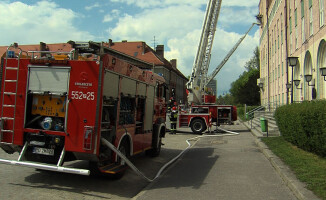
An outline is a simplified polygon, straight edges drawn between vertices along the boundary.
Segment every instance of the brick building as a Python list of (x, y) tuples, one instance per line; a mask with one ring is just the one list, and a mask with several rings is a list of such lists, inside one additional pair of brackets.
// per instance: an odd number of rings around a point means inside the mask
[(153, 71), (156, 73), (162, 74), (165, 79), (168, 86), (169, 86), (168, 97), (170, 97), (173, 89), (175, 91), (176, 101), (179, 103), (187, 104), (186, 84), (188, 80), (177, 68), (177, 60), (173, 59), (169, 61), (164, 58), (164, 45), (157, 45), (156, 50), (154, 50), (150, 47), (144, 42), (129, 42), (125, 40), (121, 42), (112, 42), (112, 40), (109, 40), (109, 47), (116, 50), (124, 53), (139, 59), (153, 64)]
[[(164, 45), (158, 45), (155, 51), (144, 42), (129, 42), (125, 41), (119, 42), (113, 42), (110, 39), (109, 42), (103, 45), (109, 48), (106, 48), (106, 52), (140, 68), (153, 71), (160, 74), (165, 78), (168, 89), (167, 97), (170, 98), (173, 89), (175, 92), (177, 102), (187, 103), (186, 84), (188, 80), (177, 68), (177, 60), (175, 59), (168, 61), (164, 58)], [(20, 48), (25, 51), (54, 51), (69, 52), (73, 50), (72, 45), (68, 43), (46, 44), (42, 42), (38, 45), (19, 45)], [(4, 55), (8, 46), (0, 46), (0, 57)]]
[[(307, 100), (318, 99), (326, 99), (326, 82), (321, 74), (320, 68), (326, 67), (326, 42), (325, 11), (324, 13), (325, 4), (325, 0), (293, 0), (289, 1), (283, 0), (260, 0), (259, 7), (259, 15), (262, 16), (262, 25), (260, 28), (260, 77), (257, 81), (261, 89), (261, 104), (266, 107), (271, 108), (275, 108), (280, 105)], [(290, 57), (298, 57), (297, 64), (292, 67), (287, 59)]]

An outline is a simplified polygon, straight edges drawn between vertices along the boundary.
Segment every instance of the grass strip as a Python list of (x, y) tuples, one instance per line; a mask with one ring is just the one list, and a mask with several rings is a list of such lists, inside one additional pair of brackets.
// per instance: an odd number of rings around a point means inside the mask
[(294, 146), (290, 142), (285, 141), (283, 137), (270, 137), (266, 138), (262, 138), (262, 140), (269, 148), (272, 152), (280, 158), (283, 162), (289, 166), (299, 180), (307, 184), (307, 188), (315, 193), (319, 197), (326, 200), (326, 158), (322, 158), (314, 154), (305, 151)]

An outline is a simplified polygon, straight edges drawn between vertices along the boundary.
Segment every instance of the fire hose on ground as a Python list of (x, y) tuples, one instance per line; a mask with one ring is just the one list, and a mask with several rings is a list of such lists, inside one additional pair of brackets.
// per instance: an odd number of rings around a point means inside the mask
[(188, 139), (186, 141), (188, 145), (188, 147), (181, 152), (175, 157), (168, 162), (163, 166), (160, 169), (157, 173), (155, 177), (152, 179), (149, 178), (140, 171), (128, 158), (117, 149), (114, 145), (103, 138), (101, 138), (101, 141), (113, 151), (126, 162), (127, 165), (137, 174), (141, 177), (148, 181), (148, 182), (152, 182), (158, 178), (164, 170), (178, 159), (195, 144), (191, 144), (190, 141), (196, 141), (201, 138), (210, 137), (215, 137), (232, 136), (239, 135), (239, 133), (222, 129), (223, 128), (218, 128), (218, 129), (227, 133), (227, 134), (204, 135), (199, 136)]

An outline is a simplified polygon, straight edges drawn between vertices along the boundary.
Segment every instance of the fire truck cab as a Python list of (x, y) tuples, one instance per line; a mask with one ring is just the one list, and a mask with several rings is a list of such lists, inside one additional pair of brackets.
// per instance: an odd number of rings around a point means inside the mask
[[(84, 58), (76, 52), (30, 52), (23, 58), (23, 53), (16, 44), (9, 47), (2, 64), (3, 70), (1, 89), (1, 122), (0, 147), (8, 153), (20, 152), (18, 161), (0, 159), (0, 163), (18, 165), (48, 170), (86, 175), (91, 172), (105, 174), (122, 174), (126, 168), (125, 162), (110, 149), (103, 141), (111, 143), (127, 157), (146, 151), (153, 156), (159, 155), (161, 148), (161, 140), (165, 135), (165, 120), (166, 112), (165, 93), (166, 88), (163, 77), (149, 71), (140, 69), (109, 54), (101, 53), (95, 53), (89, 58)], [(63, 162), (73, 160), (86, 160), (90, 162), (90, 169), (79, 169), (63, 166)], [(103, 46), (101, 49), (93, 52), (103, 52)]]

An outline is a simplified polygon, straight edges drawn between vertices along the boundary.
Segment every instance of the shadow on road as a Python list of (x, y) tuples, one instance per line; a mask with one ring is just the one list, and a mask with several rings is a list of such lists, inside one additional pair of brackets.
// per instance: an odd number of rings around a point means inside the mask
[[(13, 185), (31, 188), (42, 188), (58, 192), (62, 192), (75, 193), (79, 195), (87, 196), (87, 198), (109, 198), (112, 196), (117, 196), (127, 198), (132, 198), (150, 183), (139, 176), (130, 169), (128, 169), (124, 176), (118, 180), (111, 179), (107, 177), (102, 177), (86, 176), (62, 173), (54, 172), (50, 171), (36, 170), (35, 173), (31, 174), (24, 179), (27, 184), (18, 183), (20, 184), (10, 183)], [(155, 158), (150, 157), (143, 154), (139, 155), (131, 161), (149, 178), (153, 178), (162, 166), (181, 152), (181, 150), (163, 149), (160, 156)], [(76, 162), (65, 164), (65, 166), (80, 168), (88, 168), (88, 162), (83, 161)]]
[(202, 184), (209, 172), (216, 162), (220, 156), (214, 155), (213, 156), (214, 148), (209, 147), (207, 148), (195, 148), (190, 149), (167, 173), (160, 179), (159, 183), (155, 184), (152, 188), (165, 188), (172, 187), (176, 188), (183, 187), (191, 187), (195, 189), (199, 188)]

